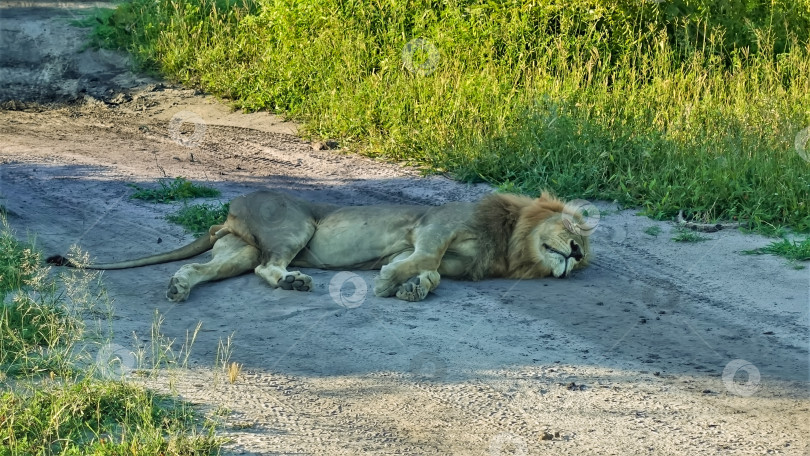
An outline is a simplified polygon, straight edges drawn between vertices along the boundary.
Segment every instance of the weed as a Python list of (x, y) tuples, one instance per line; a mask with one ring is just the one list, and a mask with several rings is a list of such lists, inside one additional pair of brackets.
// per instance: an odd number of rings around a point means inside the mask
[(687, 229), (678, 229), (676, 235), (672, 239), (673, 241), (678, 242), (699, 242), (708, 240), (711, 238), (706, 237)]
[(651, 236), (658, 236), (661, 232), (661, 228), (658, 226), (655, 225), (647, 227), (643, 232)]
[(234, 332), (227, 337), (225, 343), (221, 338), (218, 343), (214, 367), (214, 385), (216, 386), (219, 382), (219, 375), (220, 371), (224, 372), (232, 383), (234, 382), (241, 368), (240, 364), (230, 362), (230, 359), (233, 354), (233, 340)]
[(771, 254), (784, 257), (792, 261), (806, 261), (810, 260), (810, 237), (801, 241), (784, 239), (780, 241), (775, 241), (764, 247), (756, 249), (742, 251), (746, 254)]
[(188, 231), (198, 235), (208, 231), (211, 226), (223, 223), (227, 216), (229, 209), (229, 203), (215, 203), (211, 204), (203, 203), (202, 204), (190, 205), (185, 206), (173, 214), (167, 215), (165, 219), (182, 226)]
[(35, 248), (33, 244), (26, 245), (18, 241), (12, 234), (5, 216), (0, 213), (0, 301), (9, 291), (21, 288), (26, 285), (32, 285), (31, 281), (35, 280), (41, 259), (39, 252)]
[(173, 201), (184, 200), (201, 197), (215, 197), (220, 195), (220, 191), (216, 189), (195, 184), (181, 177), (177, 177), (173, 180), (167, 179), (159, 179), (160, 188), (154, 189), (144, 188), (134, 184), (129, 185), (137, 191), (130, 198), (159, 203), (168, 203)]
[(228, 379), (231, 384), (235, 383), (242, 369), (242, 364), (235, 362), (231, 362), (227, 368), (227, 373)]
[(25, 244), (16, 240), (6, 220), (2, 217), (0, 231), (0, 307), (0, 370), (7, 375), (34, 374), (54, 372), (64, 376), (72, 371), (69, 361), (70, 353), (83, 335), (83, 323), (78, 315), (95, 304), (80, 294), (73, 293), (73, 289), (60, 290), (57, 283), (47, 277), (47, 269), (40, 267), (41, 255), (32, 244)]

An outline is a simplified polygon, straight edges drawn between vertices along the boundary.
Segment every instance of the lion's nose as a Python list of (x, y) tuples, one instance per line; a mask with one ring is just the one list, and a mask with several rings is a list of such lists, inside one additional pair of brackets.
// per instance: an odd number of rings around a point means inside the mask
[(581, 261), (584, 255), (583, 254), (581, 249), (579, 245), (572, 240), (570, 242), (571, 252), (570, 256), (574, 258), (577, 261)]

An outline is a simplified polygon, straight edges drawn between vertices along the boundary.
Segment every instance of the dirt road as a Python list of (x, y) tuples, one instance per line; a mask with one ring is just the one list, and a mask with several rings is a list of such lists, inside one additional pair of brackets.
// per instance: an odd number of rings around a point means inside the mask
[[(232, 439), (227, 451), (237, 454), (557, 454), (561, 455), (712, 454), (810, 454), (809, 339), (810, 274), (772, 256), (745, 256), (739, 252), (768, 244), (768, 238), (726, 230), (706, 235), (710, 240), (687, 244), (672, 242), (672, 223), (655, 222), (600, 201), (601, 219), (592, 240), (597, 258), (589, 268), (566, 280), (460, 282), (447, 280), (425, 302), (409, 303), (372, 296), (373, 272), (355, 272), (362, 279), (348, 294), (329, 293), (337, 272), (309, 270), (317, 285), (311, 294), (270, 289), (254, 274), (198, 287), (187, 302), (175, 304), (164, 299), (168, 279), (183, 263), (104, 273), (104, 282), (115, 302), (114, 343), (130, 352), (148, 346), (155, 309), (164, 317), (162, 332), (179, 343), (202, 321), (189, 366), (147, 381), (154, 388), (176, 391), (223, 421), (222, 433)], [(118, 260), (168, 250), (193, 239), (163, 217), (180, 207), (132, 201), (130, 183), (148, 183), (164, 176), (183, 176), (221, 189), (222, 201), (252, 190), (266, 188), (291, 190), (316, 200), (349, 204), (390, 203), (432, 204), (476, 198), (492, 190), (482, 186), (469, 186), (438, 177), (422, 178), (415, 171), (333, 151), (317, 151), (295, 135), (296, 126), (265, 113), (237, 114), (212, 97), (129, 73), (125, 57), (106, 51), (81, 51), (85, 31), (69, 25), (74, 11), (57, 2), (4, 3), (0, 9), (0, 164), (0, 201), (9, 211), (9, 221), (19, 234), (31, 233), (47, 253), (64, 253), (75, 243), (100, 260)], [(245, 366), (233, 385), (214, 367), (218, 344), (232, 334), (232, 360)], [(649, 226), (661, 227), (657, 237), (644, 232)]]

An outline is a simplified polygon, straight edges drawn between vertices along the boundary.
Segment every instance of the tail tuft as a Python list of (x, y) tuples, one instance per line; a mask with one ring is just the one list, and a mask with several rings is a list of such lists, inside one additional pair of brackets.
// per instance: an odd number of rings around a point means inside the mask
[(60, 255), (54, 255), (46, 259), (46, 263), (57, 266), (76, 267), (76, 265), (70, 260)]

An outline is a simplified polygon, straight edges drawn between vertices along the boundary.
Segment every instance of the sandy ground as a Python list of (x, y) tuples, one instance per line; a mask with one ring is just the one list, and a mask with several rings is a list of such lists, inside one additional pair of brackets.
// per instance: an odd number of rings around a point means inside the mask
[[(184, 304), (170, 303), (164, 296), (168, 279), (183, 263), (104, 273), (104, 282), (115, 304), (113, 349), (125, 354), (149, 347), (155, 310), (163, 316), (162, 332), (179, 346), (188, 331), (203, 323), (188, 365), (144, 381), (125, 368), (133, 379), (164, 391), (175, 391), (221, 421), (229, 454), (558, 454), (562, 455), (711, 454), (810, 454), (809, 339), (810, 274), (772, 256), (745, 256), (739, 252), (768, 244), (765, 237), (724, 230), (697, 244), (672, 242), (673, 223), (652, 221), (600, 201), (601, 220), (592, 240), (597, 258), (591, 267), (566, 280), (460, 282), (447, 280), (425, 302), (409, 303), (372, 296), (373, 271), (354, 271), (362, 280), (341, 293), (329, 292), (336, 271), (305, 270), (317, 283), (311, 294), (272, 290), (253, 274), (198, 287)], [(223, 201), (248, 191), (265, 188), (290, 190), (316, 200), (352, 204), (389, 203), (431, 204), (477, 198), (491, 189), (457, 183), (440, 177), (422, 178), (414, 170), (327, 150), (317, 151), (295, 135), (296, 126), (265, 113), (243, 115), (208, 96), (128, 72), (126, 57), (107, 51), (82, 51), (84, 31), (68, 25), (77, 12), (58, 2), (3, 3), (0, 9), (0, 197), (18, 234), (33, 234), (46, 253), (64, 253), (75, 243), (101, 261), (125, 259), (172, 249), (193, 239), (163, 217), (180, 207), (132, 200), (129, 183), (150, 183), (163, 176), (183, 176), (221, 189)], [(229, 383), (215, 366), (218, 344), (232, 335), (230, 360), (245, 365), (234, 384)], [(661, 227), (658, 237), (643, 233), (650, 226)]]

